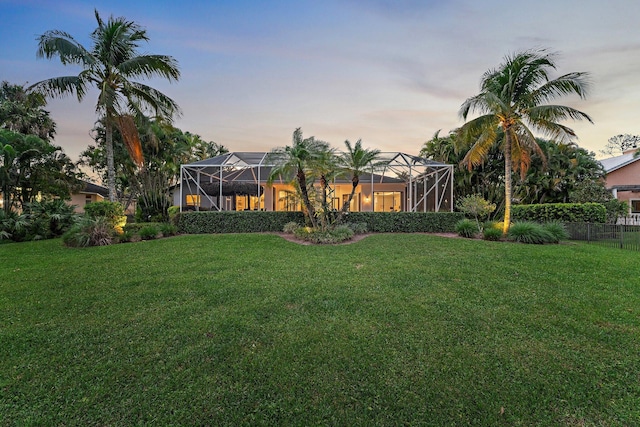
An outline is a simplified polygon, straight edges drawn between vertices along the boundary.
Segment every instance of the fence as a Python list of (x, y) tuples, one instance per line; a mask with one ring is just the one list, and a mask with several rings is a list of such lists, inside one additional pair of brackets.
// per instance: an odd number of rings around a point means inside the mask
[(607, 224), (589, 223), (565, 223), (566, 228), (572, 240), (579, 240), (597, 244), (608, 247), (624, 249), (628, 249), (640, 251), (640, 225)]

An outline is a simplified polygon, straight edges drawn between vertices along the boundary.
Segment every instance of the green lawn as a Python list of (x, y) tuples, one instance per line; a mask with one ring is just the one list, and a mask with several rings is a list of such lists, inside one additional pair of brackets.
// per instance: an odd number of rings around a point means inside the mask
[(270, 234), (183, 236), (161, 240), (84, 249), (65, 249), (59, 240), (0, 245), (0, 425), (230, 425), (370, 425), (640, 426), (640, 257), (638, 253), (582, 244), (536, 246), (416, 235), (374, 235), (358, 243), (339, 246), (300, 246)]

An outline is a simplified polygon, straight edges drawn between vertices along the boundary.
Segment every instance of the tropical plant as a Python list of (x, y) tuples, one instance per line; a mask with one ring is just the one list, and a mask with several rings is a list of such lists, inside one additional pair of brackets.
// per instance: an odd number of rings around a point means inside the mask
[(464, 219), (460, 221), (455, 225), (455, 230), (460, 236), (468, 238), (473, 238), (479, 230), (478, 226), (472, 221), (468, 219)]
[(12, 208), (24, 209), (24, 205), (33, 201), (37, 198), (56, 198), (69, 199), (72, 191), (79, 188), (79, 179), (81, 175), (71, 161), (62, 151), (61, 147), (55, 146), (49, 142), (34, 135), (25, 135), (4, 129), (0, 129), (0, 190), (3, 194), (3, 210), (8, 213)]
[(345, 215), (349, 210), (358, 185), (360, 176), (368, 170), (372, 173), (380, 154), (380, 150), (374, 149), (367, 149), (362, 147), (362, 141), (359, 140), (352, 146), (350, 142), (346, 139), (345, 144), (347, 151), (343, 153), (339, 158), (340, 166), (344, 174), (350, 175), (352, 186), (351, 191), (347, 200), (343, 205), (337, 221), (338, 223), (342, 222)]
[(474, 166), (480, 165), (495, 144), (500, 144), (505, 159), (504, 182), (505, 186), (504, 233), (508, 231), (510, 222), (512, 191), (511, 175), (513, 170), (520, 172), (523, 178), (530, 165), (532, 152), (544, 156), (532, 133), (535, 130), (560, 141), (569, 141), (576, 135), (573, 130), (558, 122), (567, 119), (592, 121), (588, 115), (571, 107), (546, 103), (562, 95), (577, 94), (582, 98), (586, 97), (588, 86), (587, 73), (577, 72), (570, 73), (551, 80), (548, 73), (556, 67), (553, 55), (543, 50), (530, 50), (506, 57), (504, 62), (498, 68), (487, 71), (482, 77), (480, 94), (467, 99), (461, 106), (459, 114), (466, 121), (470, 113), (474, 111), (480, 112), (480, 116), (467, 122), (459, 129), (460, 141), (471, 145), (462, 162), (470, 169)]
[(91, 35), (93, 44), (90, 50), (85, 48), (68, 33), (58, 30), (50, 30), (40, 36), (37, 55), (48, 59), (58, 57), (63, 65), (79, 65), (83, 69), (78, 75), (51, 78), (35, 84), (29, 88), (47, 96), (59, 97), (73, 94), (82, 102), (90, 86), (96, 87), (99, 91), (96, 110), (105, 127), (105, 142), (109, 195), (109, 201), (116, 201), (115, 174), (113, 144), (113, 131), (116, 126), (128, 136), (125, 140), (132, 156), (140, 166), (143, 162), (139, 138), (132, 121), (132, 116), (140, 116), (150, 110), (154, 116), (169, 119), (175, 114), (179, 112), (179, 108), (173, 100), (154, 88), (132, 80), (138, 78), (163, 77), (170, 81), (177, 81), (180, 75), (177, 63), (171, 56), (159, 55), (139, 54), (138, 49), (141, 43), (149, 40), (144, 29), (137, 24), (122, 17), (116, 18), (112, 16), (105, 22), (95, 10), (95, 17), (98, 25)]
[(329, 148), (327, 143), (323, 141), (317, 140), (313, 137), (303, 138), (302, 130), (298, 128), (293, 132), (292, 145), (274, 149), (268, 154), (266, 162), (273, 165), (272, 169), (267, 181), (270, 186), (278, 178), (294, 184), (301, 197), (305, 212), (313, 228), (317, 227), (316, 209), (309, 196), (309, 185), (313, 185), (313, 181), (307, 183), (307, 174), (318, 162)]
[(521, 243), (531, 244), (558, 243), (557, 237), (540, 224), (533, 222), (516, 222), (508, 229), (507, 237), (509, 240)]
[(25, 135), (34, 135), (44, 140), (51, 140), (55, 134), (56, 124), (51, 118), (49, 112), (43, 109), (46, 105), (46, 99), (39, 93), (28, 92), (22, 85), (14, 85), (4, 80), (0, 85), (0, 128)]
[(77, 224), (72, 227), (62, 236), (63, 245), (72, 247), (106, 246), (112, 244), (116, 234), (111, 223), (104, 217), (98, 217), (94, 218), (84, 215)]

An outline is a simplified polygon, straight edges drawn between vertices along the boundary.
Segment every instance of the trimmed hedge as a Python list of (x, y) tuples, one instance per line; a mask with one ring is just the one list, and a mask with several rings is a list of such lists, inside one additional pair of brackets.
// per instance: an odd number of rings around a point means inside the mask
[(354, 223), (367, 223), (367, 231), (376, 233), (387, 232), (407, 233), (416, 232), (455, 232), (455, 227), (458, 222), (464, 218), (464, 214), (459, 212), (352, 212), (347, 215), (345, 222)]
[(530, 221), (542, 223), (551, 222), (578, 222), (605, 223), (606, 219), (606, 209), (601, 203), (557, 203), (553, 204), (514, 205), (512, 208), (512, 221)]
[[(243, 211), (209, 211), (207, 212), (183, 212), (178, 214), (177, 221), (179, 233), (190, 234), (226, 233), (269, 232), (281, 232), (287, 223), (294, 222), (304, 225), (304, 217), (302, 212)], [(456, 223), (464, 218), (463, 213), (453, 212), (428, 212), (424, 213), (406, 212), (351, 212), (345, 218), (345, 223), (365, 223), (369, 232), (396, 232), (400, 233), (423, 232), (454, 232)]]
[(194, 234), (231, 233), (264, 232), (281, 232), (286, 224), (290, 222), (296, 222), (300, 224), (304, 224), (304, 217), (302, 212), (245, 211), (207, 211), (205, 212), (182, 212), (177, 215), (177, 224), (179, 233)]

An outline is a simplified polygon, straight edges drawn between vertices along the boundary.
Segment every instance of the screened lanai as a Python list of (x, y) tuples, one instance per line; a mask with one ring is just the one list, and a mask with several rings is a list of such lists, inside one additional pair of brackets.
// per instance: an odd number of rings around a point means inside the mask
[[(296, 191), (290, 180), (279, 177), (266, 184), (273, 165), (269, 164), (268, 152), (233, 152), (181, 166), (181, 178), (179, 187), (174, 194), (174, 205), (180, 206), (180, 210), (218, 210), (247, 210), (288, 211), (301, 209), (301, 204)], [(349, 209), (354, 212), (360, 211), (413, 212), (453, 211), (453, 166), (403, 153), (393, 152), (382, 152), (369, 172), (361, 175)], [(334, 178), (330, 184), (332, 209), (341, 209), (348, 200), (352, 187), (351, 176), (347, 175)]]

